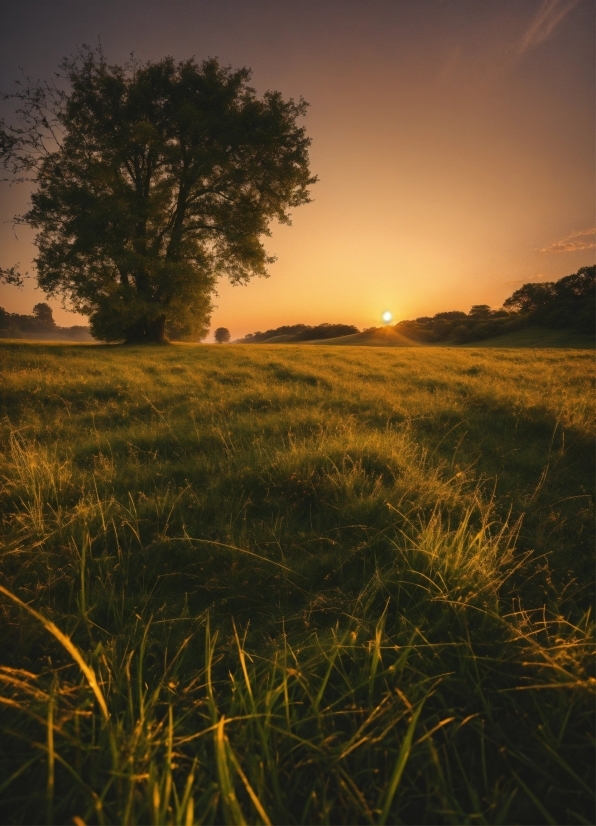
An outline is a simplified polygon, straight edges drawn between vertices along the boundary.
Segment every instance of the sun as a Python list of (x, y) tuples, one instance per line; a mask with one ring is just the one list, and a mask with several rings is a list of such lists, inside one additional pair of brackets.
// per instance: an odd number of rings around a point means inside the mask
[(382, 314), (382, 318), (385, 323), (390, 323), (393, 317), (391, 312), (387, 310)]

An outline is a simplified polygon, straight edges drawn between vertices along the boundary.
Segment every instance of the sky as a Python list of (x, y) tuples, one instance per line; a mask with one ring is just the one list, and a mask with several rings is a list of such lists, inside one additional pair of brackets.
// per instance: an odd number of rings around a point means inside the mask
[[(216, 56), (225, 64), (252, 68), (252, 84), (260, 93), (274, 88), (287, 97), (304, 97), (310, 104), (304, 123), (311, 139), (311, 169), (321, 179), (312, 189), (313, 202), (294, 210), (292, 226), (273, 225), (266, 249), (278, 257), (267, 279), (257, 277), (244, 287), (219, 281), (211, 327), (226, 326), (234, 337), (287, 324), (348, 323), (363, 328), (380, 325), (385, 310), (397, 321), (485, 303), (497, 308), (521, 283), (557, 279), (595, 261), (594, 6), (591, 0), (202, 0), (23, 0), (4, 5), (0, 35), (0, 91), (10, 92), (23, 72), (33, 80), (50, 78), (62, 59), (82, 45), (100, 42), (110, 63), (124, 63), (132, 51), (141, 60)], [(27, 189), (0, 185), (0, 267), (17, 263), (34, 274), (34, 233), (11, 223), (12, 216), (27, 209)], [(23, 290), (0, 285), (0, 305), (12, 312), (29, 313), (36, 302), (46, 300), (31, 279)], [(61, 308), (60, 301), (50, 301), (59, 325), (85, 323), (84, 319)]]

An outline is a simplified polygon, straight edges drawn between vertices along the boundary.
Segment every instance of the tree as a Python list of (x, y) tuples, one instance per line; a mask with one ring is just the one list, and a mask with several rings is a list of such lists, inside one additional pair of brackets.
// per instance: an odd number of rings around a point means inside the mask
[(593, 298), (596, 287), (596, 265), (581, 267), (577, 273), (561, 278), (555, 285), (555, 292), (558, 299), (567, 300), (571, 300)]
[(53, 316), (53, 312), (50, 306), (46, 303), (38, 303), (33, 308), (33, 315), (38, 322), (40, 327), (51, 329), (55, 328), (56, 326)]
[(489, 305), (482, 304), (480, 305), (473, 305), (469, 312), (469, 316), (477, 318), (487, 318), (492, 315), (492, 311)]
[(503, 306), (506, 309), (526, 313), (532, 312), (550, 303), (555, 295), (555, 285), (551, 282), (544, 282), (542, 283), (526, 283), (512, 294), (509, 298), (504, 301)]
[(466, 318), (466, 313), (461, 311), (444, 311), (435, 314), (432, 320), (446, 320), (451, 321)]
[(220, 327), (215, 330), (214, 338), (217, 343), (228, 343), (230, 340), (230, 333), (228, 329), (224, 327)]
[[(216, 59), (175, 63), (172, 57), (144, 64), (108, 65), (101, 51), (86, 49), (61, 65), (60, 85), (29, 86), (16, 93), (20, 119), (13, 125), (0, 124), (0, 158), (13, 180), (32, 180), (36, 184), (29, 211), (19, 219), (37, 229), (37, 279), (48, 296), (61, 295), (71, 300), (74, 309), (89, 316), (93, 335), (104, 340), (163, 342), (170, 325), (190, 336), (208, 322), (216, 277), (225, 273), (233, 283), (245, 283), (255, 275), (266, 276), (269, 258), (260, 238), (270, 234), (271, 219), (290, 224), (290, 209), (310, 201), (308, 187), (317, 180), (309, 172), (309, 139), (297, 121), (306, 111), (305, 101), (284, 100), (279, 92), (266, 92), (261, 99), (249, 85), (250, 70), (221, 67)], [(19, 275), (14, 268), (4, 271), (4, 279), (14, 284)]]
[(581, 267), (576, 273), (562, 278), (555, 282), (525, 284), (513, 293), (504, 303), (504, 308), (516, 311), (524, 316), (532, 323), (546, 326), (573, 329), (579, 332), (590, 334), (594, 334), (595, 315), (596, 265)]

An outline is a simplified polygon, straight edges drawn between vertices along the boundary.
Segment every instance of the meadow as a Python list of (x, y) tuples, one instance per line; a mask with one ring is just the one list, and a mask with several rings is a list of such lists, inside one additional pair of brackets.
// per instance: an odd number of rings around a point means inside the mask
[(594, 545), (593, 351), (576, 349), (410, 348), (258, 345), (139, 347), (0, 343), (0, 491), (2, 512), (0, 678), (0, 822), (132, 824), (257, 823), (594, 823), (593, 549)]

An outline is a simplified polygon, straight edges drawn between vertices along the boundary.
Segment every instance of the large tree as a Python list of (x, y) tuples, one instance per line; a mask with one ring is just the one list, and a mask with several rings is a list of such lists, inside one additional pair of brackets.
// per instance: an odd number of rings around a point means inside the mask
[[(309, 186), (317, 180), (309, 173), (308, 138), (298, 120), (306, 111), (305, 101), (284, 100), (280, 92), (268, 91), (260, 98), (249, 84), (250, 70), (222, 67), (216, 59), (176, 62), (171, 58), (143, 64), (109, 65), (100, 51), (86, 50), (63, 64), (60, 85), (25, 86), (13, 96), (19, 101), (19, 120), (0, 127), (0, 153), (4, 166), (14, 178), (35, 182), (29, 211), (19, 219), (37, 229), (37, 280), (48, 296), (63, 295), (79, 311), (89, 316), (93, 333), (103, 340), (163, 342), (169, 326), (190, 332), (205, 328), (216, 278), (223, 273), (234, 283), (246, 282), (254, 275), (266, 275), (269, 258), (262, 242), (272, 220), (290, 223), (290, 208), (309, 202)], [(18, 279), (15, 269), (4, 271), (6, 281)]]

